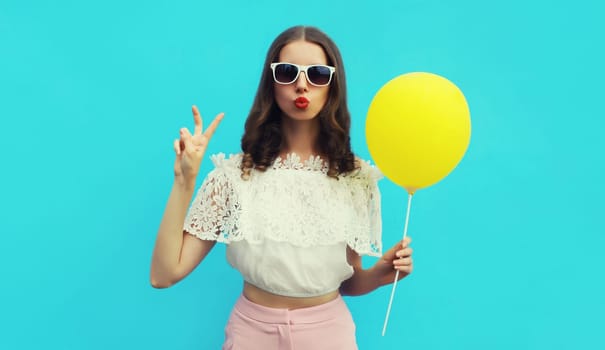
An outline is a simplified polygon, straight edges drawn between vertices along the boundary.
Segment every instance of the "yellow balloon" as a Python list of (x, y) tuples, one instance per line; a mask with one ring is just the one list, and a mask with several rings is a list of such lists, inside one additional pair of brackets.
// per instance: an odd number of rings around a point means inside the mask
[(433, 185), (448, 175), (457, 165), (464, 155), (470, 142), (471, 126), (469, 109), (463, 93), (450, 81), (433, 73), (416, 72), (398, 76), (385, 84), (374, 97), (369, 108), (366, 121), (366, 137), (370, 153), (376, 164), (386, 177), (404, 188), (412, 195), (416, 190)]

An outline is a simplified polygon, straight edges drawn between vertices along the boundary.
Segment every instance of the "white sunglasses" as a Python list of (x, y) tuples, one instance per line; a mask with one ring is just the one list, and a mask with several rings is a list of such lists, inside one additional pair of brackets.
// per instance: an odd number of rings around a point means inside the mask
[(308, 82), (312, 85), (317, 86), (326, 86), (330, 84), (332, 76), (335, 71), (335, 67), (324, 65), (309, 65), (307, 66), (284, 62), (270, 63), (273, 74), (274, 81), (279, 84), (291, 84), (297, 80), (301, 72), (304, 72)]

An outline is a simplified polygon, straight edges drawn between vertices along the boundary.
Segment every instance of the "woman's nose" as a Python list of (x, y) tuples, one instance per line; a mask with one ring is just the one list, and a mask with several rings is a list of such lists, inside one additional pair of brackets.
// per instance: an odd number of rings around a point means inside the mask
[(299, 91), (308, 91), (308, 84), (307, 80), (306, 73), (302, 72), (301, 71), (295, 83), (296, 85), (296, 90)]

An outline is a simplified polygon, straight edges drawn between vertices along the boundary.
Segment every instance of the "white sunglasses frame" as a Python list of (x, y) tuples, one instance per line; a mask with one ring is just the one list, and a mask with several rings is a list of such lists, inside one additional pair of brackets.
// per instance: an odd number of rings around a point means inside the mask
[[(321, 64), (305, 65), (300, 65), (288, 62), (275, 62), (270, 64), (270, 69), (271, 67), (274, 82), (283, 85), (288, 85), (293, 83), (297, 81), (299, 77), (301, 72), (304, 72), (307, 82), (313, 86), (322, 87), (330, 85), (333, 76), (336, 70), (335, 67)], [(292, 65), (298, 68), (298, 72), (295, 78), (290, 82), (286, 83), (280, 82), (276, 79), (275, 72), (275, 67), (280, 64), (287, 64)], [(309, 78), (307, 73), (309, 68), (314, 67), (318, 67), (316, 66), (327, 67), (330, 72), (330, 76), (328, 82), (325, 84), (319, 85), (312, 82)]]

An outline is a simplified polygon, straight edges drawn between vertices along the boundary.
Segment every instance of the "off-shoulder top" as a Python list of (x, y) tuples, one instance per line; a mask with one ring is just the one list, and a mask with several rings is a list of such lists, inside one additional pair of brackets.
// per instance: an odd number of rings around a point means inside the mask
[(347, 262), (347, 245), (359, 254), (381, 256), (381, 228), (380, 197), (377, 182), (382, 176), (376, 168), (362, 161), (359, 169), (335, 179), (327, 176), (327, 164), (319, 157), (314, 156), (303, 162), (294, 154), (290, 154), (284, 159), (279, 158), (264, 172), (252, 169), (249, 179), (242, 179), (240, 167), (243, 155), (232, 155), (227, 159), (223, 153), (211, 157), (215, 167), (207, 176), (197, 193), (186, 217), (183, 230), (204, 240), (215, 240), (227, 244), (226, 253), (228, 262), (241, 273), (245, 281), (274, 294), (296, 297), (308, 297), (322, 295), (338, 289), (343, 281), (352, 276), (354, 270)]

